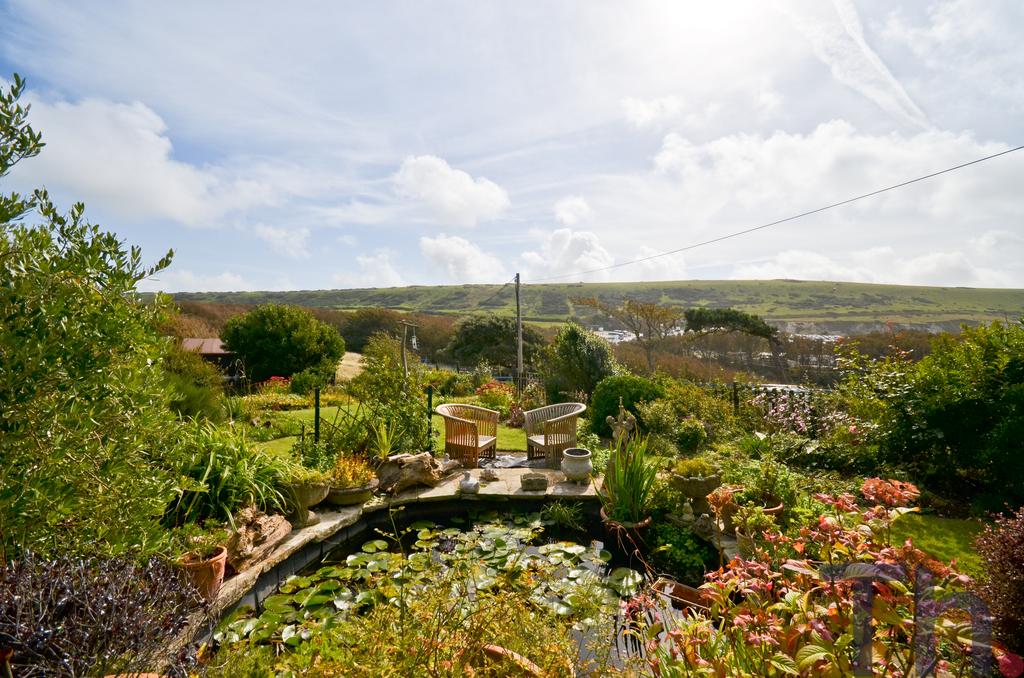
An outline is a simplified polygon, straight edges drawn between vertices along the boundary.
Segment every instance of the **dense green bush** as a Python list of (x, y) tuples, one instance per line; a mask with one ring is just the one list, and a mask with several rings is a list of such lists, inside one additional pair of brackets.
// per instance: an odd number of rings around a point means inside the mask
[(184, 429), (181, 444), (183, 462), (179, 473), (185, 480), (177, 497), (168, 507), (165, 520), (168, 525), (179, 525), (210, 520), (217, 522), (230, 521), (237, 510), (250, 504), (270, 513), (283, 507), (283, 498), (278, 488), (280, 479), (289, 466), (287, 462), (248, 445), (242, 438), (223, 428), (206, 423), (195, 422)]
[(848, 351), (842, 363), (848, 374), (841, 388), (853, 414), (872, 426), (864, 433), (881, 446), (880, 460), (901, 469), (933, 491), (952, 498), (983, 503), (988, 508), (1001, 508), (1005, 501), (1015, 506), (1024, 503), (1024, 456), (1019, 453), (1024, 434), (1024, 323), (1005, 325), (997, 322), (987, 327), (965, 328), (959, 337), (943, 336), (934, 341), (932, 354), (913, 364), (905, 354), (874, 362)]
[(660, 573), (669, 575), (681, 583), (696, 587), (704, 583), (705, 570), (717, 566), (718, 558), (714, 549), (709, 543), (695, 536), (692, 531), (677, 526), (669, 522), (656, 522), (650, 529), (649, 544), (651, 551), (651, 564)]
[(637, 406), (640, 402), (653, 401), (665, 395), (664, 387), (653, 381), (634, 375), (625, 374), (605, 378), (595, 387), (589, 407), (592, 431), (604, 437), (610, 437), (612, 432), (606, 420), (608, 416), (617, 417), (620, 400), (625, 408), (637, 417), (639, 426), (644, 427), (644, 422)]
[(475, 389), (472, 378), (470, 374), (441, 369), (429, 370), (426, 376), (427, 382), (434, 386), (436, 396), (455, 397), (462, 397), (472, 395)]
[(349, 452), (370, 454), (377, 428), (383, 425), (395, 426), (398, 432), (394, 452), (420, 451), (427, 448), (428, 416), (425, 392), (426, 372), (415, 354), (408, 354), (408, 378), (405, 377), (401, 359), (401, 342), (381, 333), (370, 338), (363, 352), (363, 371), (347, 384), (346, 391), (357, 403), (354, 408), (340, 408), (338, 422), (331, 427), (339, 431), (339, 448)]
[[(136, 283), (170, 264), (170, 254), (150, 269), (143, 266), (138, 248), (127, 249), (117, 236), (85, 221), (81, 203), (62, 215), (42, 190), (29, 199), (0, 194), (0, 365), (0, 560), (30, 549), (41, 555), (159, 551), (166, 541), (158, 521), (173, 493), (173, 459), (167, 459), (175, 420), (160, 379), (153, 379), (153, 364), (161, 364), (168, 345), (156, 329), (167, 307), (165, 298), (144, 305), (135, 292)], [(23, 86), (19, 79), (8, 91), (0, 90), (0, 178), (20, 159), (37, 153), (42, 143), (26, 123), (26, 110), (16, 105)]]
[(243, 360), (248, 376), (254, 381), (262, 381), (273, 376), (289, 377), (304, 370), (314, 369), (326, 379), (331, 379), (345, 351), (345, 343), (335, 328), (316, 319), (308, 310), (293, 306), (277, 304), (264, 304), (245, 314), (229, 319), (221, 335), (227, 349), (235, 353)]
[(995, 524), (987, 526), (976, 542), (976, 548), (984, 563), (982, 578), (977, 589), (993, 616), (996, 635), (1017, 653), (1024, 654), (1024, 506), (1014, 514), (998, 518)]
[(671, 380), (666, 383), (664, 400), (670, 403), (678, 419), (693, 418), (704, 426), (708, 442), (715, 442), (723, 440), (735, 434), (739, 429), (731, 402), (715, 392), (685, 380)]
[(291, 393), (302, 395), (311, 395), (317, 387), (324, 388), (329, 382), (333, 371), (329, 372), (319, 365), (318, 366), (307, 368), (293, 375), (289, 384), (289, 389)]
[(553, 343), (546, 349), (542, 362), (543, 379), (548, 402), (553, 403), (577, 400), (580, 394), (590, 395), (601, 380), (617, 373), (618, 367), (610, 344), (590, 331), (572, 322), (567, 322), (559, 331)]
[(224, 417), (223, 375), (219, 369), (194, 352), (185, 350), (179, 344), (173, 344), (164, 357), (163, 366), (169, 397), (169, 405), (181, 418), (199, 417), (216, 421)]

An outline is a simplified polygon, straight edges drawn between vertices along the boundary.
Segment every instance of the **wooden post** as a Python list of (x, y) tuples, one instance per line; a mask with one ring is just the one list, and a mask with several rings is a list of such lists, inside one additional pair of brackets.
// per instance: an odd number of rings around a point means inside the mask
[(314, 412), (315, 416), (314, 421), (314, 443), (319, 443), (320, 439), (320, 387), (318, 386), (314, 388)]
[(428, 451), (432, 453), (433, 451), (433, 436), (432, 423), (433, 405), (432, 407), (434, 388), (432, 384), (427, 386), (427, 401), (428, 399), (427, 408), (428, 430)]
[(732, 381), (732, 401), (734, 409), (734, 414), (737, 415), (739, 414), (739, 400), (738, 385), (736, 381)]

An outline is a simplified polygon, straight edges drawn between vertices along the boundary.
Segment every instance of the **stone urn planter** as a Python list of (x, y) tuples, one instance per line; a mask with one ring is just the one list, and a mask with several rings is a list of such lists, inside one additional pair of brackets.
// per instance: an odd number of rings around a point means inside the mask
[(195, 587), (204, 601), (208, 603), (213, 602), (216, 598), (224, 579), (227, 556), (227, 549), (223, 546), (219, 546), (213, 555), (203, 559), (196, 553), (186, 553), (178, 560), (178, 564)]
[(591, 451), (584, 448), (567, 448), (563, 453), (561, 464), (561, 469), (568, 481), (577, 482), (588, 482), (593, 471), (592, 456)]
[(360, 505), (370, 500), (374, 492), (379, 487), (379, 480), (375, 477), (368, 484), (360, 486), (345, 488), (337, 488), (331, 487), (325, 499), (326, 503), (338, 506), (343, 506)]
[(284, 486), (291, 501), (291, 512), (289, 519), (294, 528), (299, 529), (317, 524), (321, 518), (308, 508), (314, 506), (324, 500), (330, 491), (329, 483), (291, 483)]
[(710, 513), (710, 507), (706, 499), (707, 495), (722, 485), (721, 474), (717, 473), (712, 475), (688, 477), (673, 473), (671, 479), (672, 485), (690, 500), (694, 513), (698, 516), (703, 513)]

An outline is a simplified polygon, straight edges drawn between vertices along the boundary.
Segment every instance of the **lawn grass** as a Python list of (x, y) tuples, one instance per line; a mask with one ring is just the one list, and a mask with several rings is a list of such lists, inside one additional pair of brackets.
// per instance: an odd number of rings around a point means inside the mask
[[(526, 435), (523, 429), (512, 428), (499, 423), (497, 430), (497, 451), (522, 452), (526, 452)], [(439, 433), (435, 447), (443, 448), (444, 442), (444, 423), (443, 418), (436, 414), (432, 416), (433, 430)]]
[[(526, 452), (526, 436), (524, 430), (509, 427), (499, 423), (497, 434), (498, 440), (497, 445), (498, 451)], [(305, 424), (307, 433), (312, 435), (314, 422), (314, 408), (302, 409), (280, 412), (278, 416), (286, 416)], [(270, 441), (260, 444), (265, 449), (273, 451), (290, 449), (295, 437), (291, 436)], [(435, 413), (432, 417), (433, 430), (439, 435), (435, 439), (435, 449), (443, 449), (444, 431), (444, 419)], [(337, 406), (321, 408), (321, 418), (329, 423), (333, 421), (339, 410)]]
[(894, 544), (902, 544), (907, 538), (911, 538), (915, 546), (941, 561), (947, 563), (955, 558), (959, 569), (966, 574), (976, 576), (982, 572), (983, 564), (974, 547), (974, 538), (980, 533), (984, 526), (982, 522), (977, 520), (946, 518), (924, 514), (910, 513), (899, 518), (893, 525), (892, 540)]

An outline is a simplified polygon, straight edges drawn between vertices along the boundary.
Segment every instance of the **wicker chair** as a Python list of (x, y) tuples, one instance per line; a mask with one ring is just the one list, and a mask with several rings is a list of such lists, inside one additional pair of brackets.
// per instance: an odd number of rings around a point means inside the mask
[(531, 410), (524, 413), (527, 439), (527, 459), (534, 459), (544, 457), (549, 468), (559, 468), (563, 450), (577, 445), (577, 420), (587, 408), (583, 403), (560, 403)]
[(496, 451), (498, 412), (486, 408), (470, 405), (453, 403), (440, 405), (436, 408), (436, 412), (445, 419), (445, 452), (468, 468), (478, 467), (480, 457), (494, 459)]

